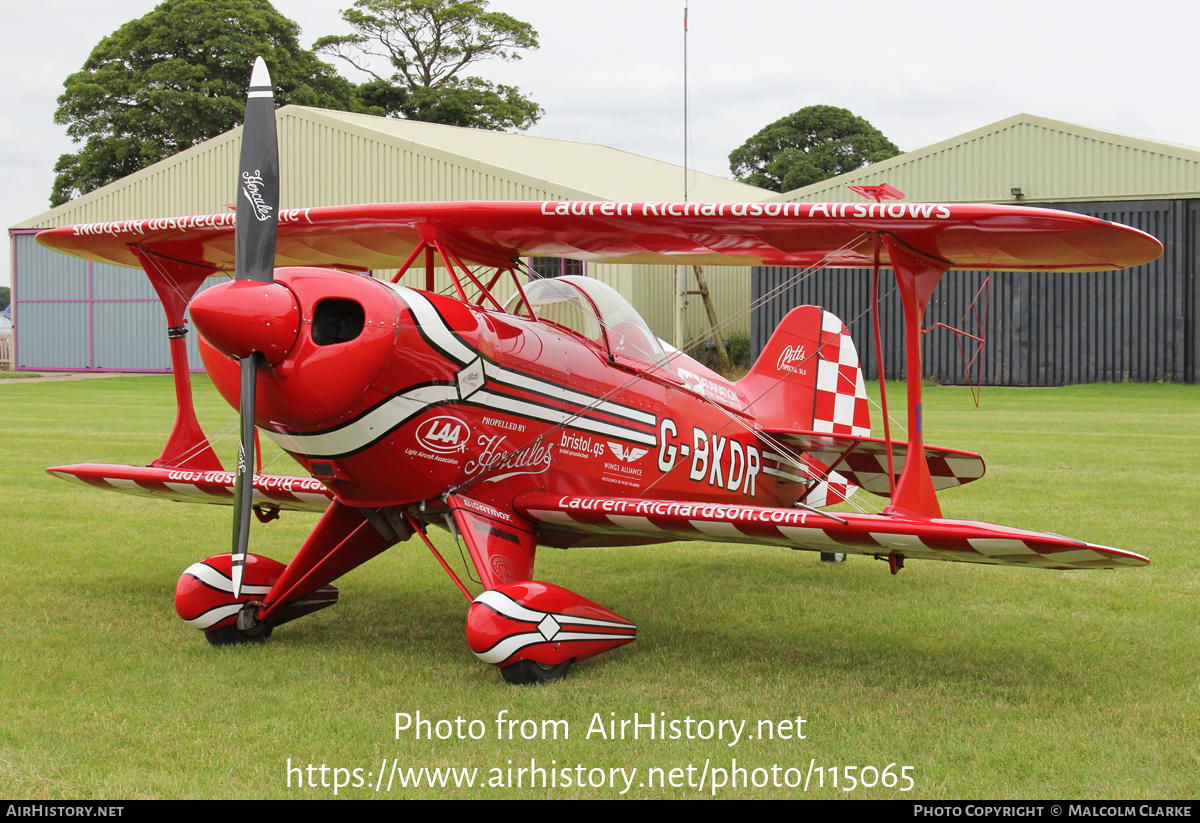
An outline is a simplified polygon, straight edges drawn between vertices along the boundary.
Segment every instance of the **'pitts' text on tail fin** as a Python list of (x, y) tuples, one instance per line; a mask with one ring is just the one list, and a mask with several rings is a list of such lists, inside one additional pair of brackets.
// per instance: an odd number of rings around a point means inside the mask
[(762, 426), (770, 428), (793, 429), (868, 437), (871, 431), (869, 408), (864, 379), (855, 346), (844, 324), (836, 315), (817, 306), (801, 306), (790, 311), (777, 328), (748, 374), (737, 385)]
[(798, 479), (808, 487), (801, 499), (807, 505), (820, 507), (841, 502), (854, 493), (856, 484), (831, 468), (836, 459), (825, 462), (775, 434), (803, 432), (869, 437), (871, 429), (868, 401), (856, 349), (844, 323), (834, 314), (816, 306), (802, 306), (790, 311), (775, 331), (748, 375), (739, 382), (739, 388), (763, 429), (760, 434), (764, 458), (778, 464), (777, 468), (768, 467), (764, 471)]

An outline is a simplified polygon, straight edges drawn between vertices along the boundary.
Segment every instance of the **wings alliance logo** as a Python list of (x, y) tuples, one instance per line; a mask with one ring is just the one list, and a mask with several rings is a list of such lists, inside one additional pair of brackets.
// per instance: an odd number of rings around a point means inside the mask
[(649, 452), (648, 450), (634, 447), (626, 447), (608, 440), (607, 444), (612, 453), (620, 460), (624, 462), (632, 462), (637, 460)]

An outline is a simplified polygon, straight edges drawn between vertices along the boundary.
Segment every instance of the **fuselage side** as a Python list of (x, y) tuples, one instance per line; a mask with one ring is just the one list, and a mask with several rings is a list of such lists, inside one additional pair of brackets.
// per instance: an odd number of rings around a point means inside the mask
[[(735, 386), (681, 353), (651, 363), (612, 349), (613, 330), (593, 341), (555, 322), (486, 309), (443, 296), (338, 272), (280, 269), (276, 277), (296, 294), (303, 320), (299, 343), (285, 362), (259, 376), (257, 425), (349, 506), (375, 507), (433, 501), (451, 489), (507, 510), (519, 493), (541, 492), (790, 507), (803, 488), (766, 471), (753, 420)], [(345, 342), (314, 344), (312, 319), (320, 303), (341, 298), (364, 304), (363, 331)], [(206, 347), (206, 364), (215, 383), (229, 402), (237, 404), (237, 364)], [(326, 418), (314, 420), (314, 404)]]

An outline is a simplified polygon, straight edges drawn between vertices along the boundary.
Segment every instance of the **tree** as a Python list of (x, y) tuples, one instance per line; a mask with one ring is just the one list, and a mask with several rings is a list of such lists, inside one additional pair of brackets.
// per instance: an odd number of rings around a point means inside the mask
[(54, 118), (82, 148), (59, 158), (50, 205), (58, 205), (222, 133), (241, 122), (249, 77), (255, 56), (263, 56), (271, 72), (279, 105), (294, 104), (361, 111), (353, 84), (299, 45), (297, 24), (278, 13), (267, 0), (167, 0), (150, 13), (119, 28), (96, 46), (80, 71), (68, 77)]
[[(487, 0), (357, 0), (352, 8), (342, 11), (343, 19), (355, 30), (355, 34), (321, 37), (314, 45), (314, 50), (331, 54), (375, 78), (358, 88), (364, 103), (390, 116), (460, 126), (497, 130), (527, 128), (539, 120), (544, 111), (515, 87), (493, 84), (476, 76), (460, 77), (459, 72), (478, 61), (494, 57), (509, 62), (522, 59), (517, 49), (538, 49), (537, 33), (530, 25), (505, 14), (487, 11)], [(393, 72), (385, 78), (372, 68), (372, 58), (384, 58)]]
[(765, 127), (729, 155), (730, 169), (739, 181), (779, 192), (800, 188), (900, 154), (900, 150), (866, 120), (845, 109), (822, 105), (804, 108)]

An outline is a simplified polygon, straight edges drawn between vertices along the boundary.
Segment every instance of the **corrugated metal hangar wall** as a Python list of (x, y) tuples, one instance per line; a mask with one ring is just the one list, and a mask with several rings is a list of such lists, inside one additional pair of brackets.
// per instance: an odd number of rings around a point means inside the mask
[[(1021, 114), (968, 134), (774, 198), (783, 201), (842, 201), (859, 199), (844, 186), (888, 182), (901, 188), (914, 202), (998, 202), (1064, 209), (1134, 226), (1164, 242), (1164, 256), (1151, 264), (1123, 271), (1093, 273), (991, 272), (986, 342), (980, 375), (984, 385), (1049, 386), (1093, 382), (1200, 382), (1197, 354), (1200, 341), (1200, 298), (1196, 286), (1200, 257), (1200, 149), (1150, 141)], [(751, 348), (756, 356), (787, 311), (795, 305), (820, 304), (847, 322), (870, 380), (877, 377), (874, 335), (870, 315), (872, 273), (868, 270), (823, 270), (805, 276), (792, 268), (756, 268), (752, 276), (752, 302), (778, 290), (777, 296), (753, 311)], [(926, 311), (925, 328), (941, 323), (957, 328), (989, 273), (950, 270), (942, 279)], [(944, 329), (934, 329), (923, 337), (924, 378), (947, 384), (967, 383), (959, 344), (971, 359), (977, 345)], [(884, 299), (895, 283), (889, 271), (881, 273), (880, 308), (886, 374), (889, 379), (905, 378), (901, 307), (896, 293)], [(963, 330), (974, 333), (969, 317)]]
[[(1124, 271), (1085, 273), (947, 271), (931, 300), (925, 318), (926, 329), (939, 322), (957, 328), (987, 276), (991, 275), (986, 339), (980, 375), (983, 385), (1048, 386), (1095, 382), (1198, 382), (1196, 358), (1199, 308), (1195, 286), (1198, 257), (1200, 200), (1163, 200), (1108, 203), (1076, 203), (1053, 206), (1137, 227), (1161, 239), (1165, 255), (1151, 264)], [(877, 378), (875, 340), (870, 316), (872, 271), (860, 269), (828, 269), (804, 276), (799, 270), (776, 267), (753, 269), (751, 298), (755, 303), (770, 292), (777, 295), (755, 311), (751, 339), (755, 357), (787, 311), (796, 305), (815, 304), (831, 310), (848, 324), (869, 380)], [(935, 329), (923, 337), (924, 378), (947, 384), (967, 383), (959, 343), (970, 360), (977, 344), (943, 329)], [(885, 373), (890, 380), (905, 377), (902, 313), (890, 269), (880, 276), (880, 314)], [(977, 334), (969, 317), (962, 329)]]
[[(281, 208), (359, 203), (470, 200), (670, 200), (682, 197), (681, 167), (593, 144), (289, 106), (277, 110), (282, 170)], [(88, 222), (219, 213), (233, 200), (241, 129), (236, 129), (13, 227), (15, 367), (30, 369), (170, 370), (165, 315), (147, 278), (140, 270), (86, 263), (39, 247), (32, 233), (37, 229)], [(609, 284), (630, 300), (660, 337), (672, 338), (674, 275), (673, 266), (586, 264), (585, 273)], [(708, 273), (720, 317), (730, 316), (746, 305), (749, 293), (749, 267), (722, 267)], [(693, 173), (692, 197), (712, 201), (754, 201), (772, 193), (711, 175)], [(709, 328), (701, 301), (693, 300), (687, 314), (686, 340)], [(193, 337), (189, 334), (189, 359), (192, 369), (202, 368)], [(437, 288), (449, 287), (449, 279), (439, 269)], [(748, 316), (734, 327), (749, 332)]]
[[(16, 309), (14, 367), (18, 369), (73, 370), (170, 371), (166, 315), (143, 270), (100, 264), (53, 252), (37, 244), (33, 231), (13, 235), (14, 272), (19, 272), (19, 302), (13, 301)], [(187, 337), (189, 365), (194, 371), (202, 368), (194, 334)], [(228, 278), (211, 278), (202, 290)]]

